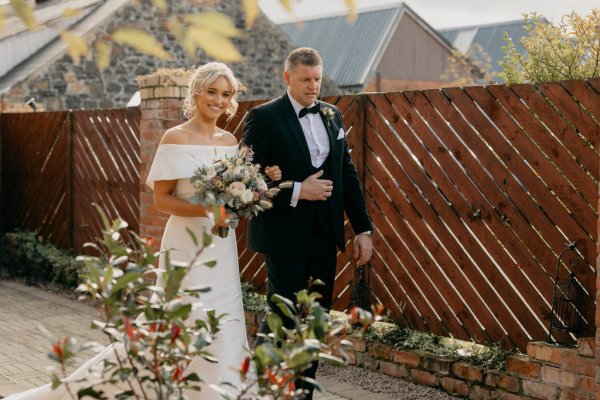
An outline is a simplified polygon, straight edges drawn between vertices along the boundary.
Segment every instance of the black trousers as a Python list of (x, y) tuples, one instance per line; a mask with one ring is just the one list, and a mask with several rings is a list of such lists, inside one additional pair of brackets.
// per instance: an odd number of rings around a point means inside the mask
[[(320, 305), (329, 310), (331, 306), (336, 265), (336, 245), (332, 234), (324, 231), (317, 223), (312, 238), (312, 251), (307, 256), (296, 256), (292, 254), (285, 257), (273, 257), (266, 254), (266, 264), (268, 280), (267, 300), (271, 310), (279, 315), (283, 319), (285, 327), (292, 327), (292, 321), (283, 315), (279, 308), (271, 302), (271, 297), (274, 293), (287, 298), (295, 302), (295, 294), (299, 291), (307, 288), (310, 279), (320, 279), (325, 285), (313, 286), (310, 290), (319, 292), (322, 296), (319, 300)], [(305, 399), (312, 400), (313, 387), (302, 381), (298, 381), (296, 386), (308, 389), (309, 393)], [(311, 368), (305, 371), (303, 375), (315, 379), (318, 363), (314, 362)], [(259, 333), (268, 334), (269, 330), (267, 322), (263, 320), (259, 329)], [(263, 342), (262, 338), (258, 336), (257, 345)]]

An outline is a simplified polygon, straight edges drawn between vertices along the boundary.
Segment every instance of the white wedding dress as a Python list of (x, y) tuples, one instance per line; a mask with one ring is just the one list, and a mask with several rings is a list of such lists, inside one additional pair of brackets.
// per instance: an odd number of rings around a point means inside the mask
[[(214, 246), (203, 250), (199, 259), (191, 268), (183, 283), (184, 287), (210, 284), (212, 288), (211, 292), (201, 294), (200, 298), (191, 300), (202, 303), (192, 311), (191, 322), (204, 317), (206, 309), (214, 309), (217, 314), (228, 314), (223, 320), (216, 338), (207, 350), (218, 359), (218, 363), (210, 363), (202, 359), (196, 359), (190, 365), (186, 373), (195, 372), (204, 381), (201, 392), (190, 391), (185, 394), (191, 400), (219, 400), (223, 398), (207, 385), (228, 382), (237, 387), (241, 384), (239, 372), (242, 361), (247, 355), (247, 342), (242, 300), (235, 231), (230, 229), (227, 238), (213, 237)], [(158, 149), (146, 182), (152, 189), (156, 180), (177, 180), (174, 196), (188, 200), (195, 191), (189, 181), (198, 165), (209, 163), (225, 155), (232, 155), (237, 152), (238, 146), (216, 146), (161, 144)], [(204, 229), (210, 230), (211, 224), (208, 218), (171, 216), (166, 225), (161, 244), (161, 250), (171, 249), (170, 258), (172, 262), (188, 264), (195, 255), (198, 249), (186, 229), (187, 227), (194, 232), (201, 244)], [(49, 384), (41, 387), (9, 396), (4, 400), (66, 400), (70, 398), (63, 384), (53, 391)], [(71, 384), (85, 377), (90, 368), (101, 368), (102, 361), (114, 354), (114, 347), (108, 346), (100, 353), (88, 361), (67, 378)], [(211, 269), (203, 265), (204, 261), (211, 259), (217, 260), (217, 265)], [(159, 268), (164, 264), (164, 255), (160, 255)], [(233, 389), (223, 386), (228, 392)]]

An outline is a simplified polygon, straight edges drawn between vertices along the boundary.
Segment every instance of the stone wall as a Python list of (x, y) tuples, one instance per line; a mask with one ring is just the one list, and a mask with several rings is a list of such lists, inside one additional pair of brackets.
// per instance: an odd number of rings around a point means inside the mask
[[(174, 59), (167, 61), (144, 55), (126, 46), (113, 45), (110, 67), (100, 73), (93, 60), (82, 61), (80, 65), (75, 65), (66, 53), (52, 65), (40, 67), (35, 75), (14, 86), (6, 97), (6, 101), (23, 102), (34, 96), (45, 110), (124, 107), (137, 90), (136, 76), (149, 74), (160, 68), (176, 68), (198, 66), (212, 60), (199, 50), (195, 59), (189, 59), (183, 49), (176, 42), (173, 35), (162, 26), (164, 22), (153, 9), (149, 0), (140, 0), (135, 4), (131, 2), (119, 10), (105, 23), (86, 35), (88, 40), (108, 34), (125, 25), (137, 27), (154, 35), (168, 52), (173, 53)], [(248, 90), (240, 99), (262, 99), (276, 97), (285, 91), (282, 74), (285, 57), (295, 46), (279, 28), (263, 15), (259, 16), (250, 30), (246, 29), (240, 0), (215, 0), (214, 8), (233, 18), (238, 28), (246, 33), (235, 42), (245, 59), (241, 62), (229, 64)], [(197, 3), (185, 1), (171, 1), (170, 5), (172, 14), (179, 15), (204, 11)], [(323, 89), (323, 95), (339, 93), (337, 87), (326, 79)]]

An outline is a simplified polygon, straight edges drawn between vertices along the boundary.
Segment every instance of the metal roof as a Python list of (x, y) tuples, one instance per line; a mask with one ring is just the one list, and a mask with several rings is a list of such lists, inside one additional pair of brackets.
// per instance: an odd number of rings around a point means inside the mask
[[(30, 30), (22, 23), (21, 19), (14, 16), (12, 10), (8, 10), (9, 16), (6, 21), (6, 28), (0, 32), (0, 52), (3, 56), (0, 60), (0, 78), (58, 37), (60, 31), (66, 30), (84, 18), (101, 4), (101, 0), (66, 0), (43, 6), (36, 6), (35, 13), (36, 21), (41, 24), (40, 29)], [(61, 15), (68, 9), (80, 10), (80, 13), (72, 17), (65, 18)], [(0, 7), (4, 6), (0, 0)]]
[(504, 39), (504, 32), (508, 33), (509, 37), (511, 37), (516, 48), (522, 54), (527, 53), (520, 43), (520, 38), (527, 35), (524, 26), (524, 20), (519, 20), (507, 22), (497, 23), (488, 25), (461, 27), (452, 28), (439, 30), (440, 34), (461, 52), (466, 53), (473, 44), (478, 44), (490, 55), (492, 71), (497, 72), (503, 70), (499, 64), (503, 57), (501, 47), (506, 45)]
[(336, 16), (304, 21), (299, 25), (295, 23), (287, 23), (279, 25), (292, 41), (299, 46), (313, 47), (320, 52), (324, 65), (324, 73), (336, 82), (340, 87), (359, 86), (364, 85), (369, 72), (380, 58), (397, 26), (400, 17), (405, 6), (401, 4), (391, 7), (358, 13), (354, 22), (350, 24), (345, 15)]
[[(64, 42), (60, 40), (52, 40), (33, 52), (18, 65), (7, 72), (0, 75), (0, 95), (7, 92), (18, 83), (37, 72), (45, 66), (56, 61), (57, 58), (66, 52), (66, 46)], [(93, 7), (84, 9), (81, 15), (74, 17), (77, 21), (71, 25), (70, 30), (76, 34), (82, 36), (100, 24), (121, 7), (126, 4), (128, 0), (73, 0), (74, 3), (93, 3)], [(4, 42), (11, 43), (5, 38), (0, 38), (0, 50), (4, 49)], [(60, 2), (61, 7), (70, 4), (67, 2)], [(34, 32), (29, 31), (25, 31), (26, 36)], [(17, 35), (18, 40), (24, 40)], [(55, 7), (46, 7), (49, 9)], [(42, 18), (37, 21), (43, 21)]]

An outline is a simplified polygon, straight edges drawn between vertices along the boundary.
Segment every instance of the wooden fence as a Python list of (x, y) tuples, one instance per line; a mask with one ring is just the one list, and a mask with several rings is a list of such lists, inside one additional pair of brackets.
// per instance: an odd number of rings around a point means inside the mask
[(0, 122), (1, 132), (1, 209), (3, 231), (22, 229), (39, 231), (41, 235), (59, 246), (81, 251), (84, 244), (100, 237), (101, 219), (92, 202), (97, 203), (106, 210), (112, 218), (120, 216), (128, 222), (132, 230), (139, 231), (139, 183), (140, 155), (139, 127), (140, 111), (136, 108), (123, 109), (89, 110), (19, 114), (2, 114)]
[[(389, 307), (396, 319), (409, 326), (478, 342), (499, 342), (525, 350), (527, 341), (544, 339), (547, 335), (557, 257), (569, 242), (577, 241), (577, 248), (584, 260), (574, 272), (586, 291), (582, 313), (590, 328), (594, 326), (595, 268), (598, 210), (598, 144), (600, 113), (599, 80), (552, 84), (478, 87), (370, 95), (366, 97), (362, 152), (368, 208), (376, 227), (375, 242), (376, 253), (373, 262), (377, 297)], [(567, 279), (567, 266), (562, 266), (560, 278)]]
[[(600, 109), (600, 79), (545, 84), (477, 87), (331, 97), (326, 100), (337, 105), (343, 114), (353, 158), (363, 182), (368, 209), (375, 226), (371, 281), (375, 296), (401, 325), (482, 343), (499, 343), (524, 350), (527, 342), (547, 338), (557, 257), (567, 244), (575, 241), (582, 261), (574, 272), (585, 290), (581, 312), (587, 327), (580, 335), (593, 335), (598, 202)], [(138, 216), (139, 170), (138, 109), (2, 115), (2, 201), (3, 229), (36, 228), (59, 244), (77, 246), (98, 234), (98, 220), (89, 207), (91, 200), (104, 204), (128, 221), (135, 231)], [(266, 276), (263, 257), (246, 250), (245, 223), (237, 229), (242, 278), (263, 289)], [(343, 309), (348, 305), (354, 266), (351, 251), (338, 255), (338, 270), (334, 291), (334, 308)], [(243, 102), (235, 119), (220, 124), (240, 137), (245, 113), (260, 102)], [(559, 278), (566, 279), (570, 268), (562, 264)]]

